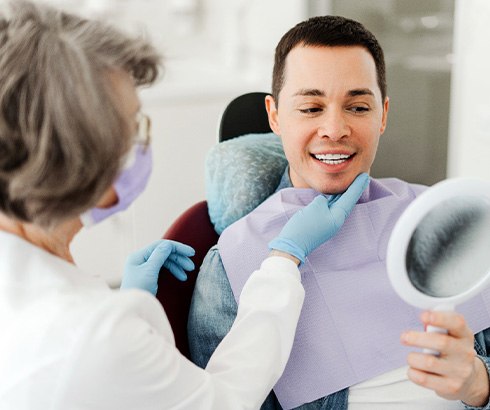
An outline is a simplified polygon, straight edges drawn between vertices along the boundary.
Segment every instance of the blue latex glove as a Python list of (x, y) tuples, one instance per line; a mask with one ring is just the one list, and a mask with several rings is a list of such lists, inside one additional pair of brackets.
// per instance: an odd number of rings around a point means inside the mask
[(334, 236), (339, 230), (359, 199), (362, 193), (368, 185), (369, 181), (369, 176), (365, 173), (357, 176), (353, 182), (343, 194), (332, 195), (328, 199), (323, 195), (318, 196), (308, 205), (304, 208), (297, 211), (282, 229), (278, 236), (269, 243), (269, 248), (279, 250), (295, 257), (303, 263), (308, 255), (319, 246)]
[(162, 266), (166, 268), (178, 279), (182, 281), (186, 280), (187, 276), (184, 270), (190, 271), (194, 269), (194, 264), (189, 257), (195, 254), (194, 248), (175, 241), (167, 240), (158, 240), (144, 248), (131, 254), (128, 258), (125, 267), (121, 285), (121, 289), (129, 289), (134, 288), (146, 290), (155, 295), (157, 294), (159, 272)]

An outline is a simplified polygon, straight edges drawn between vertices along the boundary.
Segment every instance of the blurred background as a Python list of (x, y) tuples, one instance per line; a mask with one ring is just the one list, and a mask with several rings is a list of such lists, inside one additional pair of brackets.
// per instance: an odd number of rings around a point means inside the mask
[(227, 103), (239, 94), (252, 91), (269, 91), (274, 49), (281, 36), (296, 23), (312, 16), (326, 14), (343, 15), (360, 21), (377, 36), (385, 52), (390, 102), (388, 127), (381, 140), (372, 175), (376, 177), (394, 176), (411, 182), (431, 185), (447, 177), (458, 176), (479, 176), (490, 178), (487, 156), (490, 152), (490, 112), (487, 97), (490, 93), (490, 59), (486, 42), (490, 17), (490, 2), (485, 0), (232, 0), (52, 0), (47, 2), (74, 12), (106, 20), (128, 31), (147, 35), (165, 56), (165, 73), (157, 85), (141, 93), (144, 111), (152, 117), (153, 126), (154, 171), (146, 191), (129, 210), (90, 229), (97, 232), (84, 232), (74, 241), (73, 252), (78, 264), (87, 270), (99, 272), (112, 286), (117, 286), (128, 253), (160, 237), (181, 212), (204, 198), (204, 162), (206, 153), (217, 140), (216, 133), (219, 118)]

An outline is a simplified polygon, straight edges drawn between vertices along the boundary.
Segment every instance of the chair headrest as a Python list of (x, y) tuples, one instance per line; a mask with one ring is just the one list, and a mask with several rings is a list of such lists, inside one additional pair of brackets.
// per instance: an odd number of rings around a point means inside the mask
[(287, 161), (282, 146), (281, 140), (273, 132), (264, 134), (249, 134), (219, 143), (212, 148), (207, 155), (205, 172), (206, 182), (206, 194), (210, 218), (217, 233), (221, 234), (225, 228), (250, 212), (267, 198), (274, 193), (287, 166)]

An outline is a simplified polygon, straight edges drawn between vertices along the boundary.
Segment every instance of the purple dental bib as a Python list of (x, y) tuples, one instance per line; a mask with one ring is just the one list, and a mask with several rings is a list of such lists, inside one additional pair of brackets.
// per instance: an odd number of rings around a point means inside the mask
[[(300, 268), (306, 295), (290, 358), (283, 374), (273, 389), (283, 409), (290, 409), (317, 399), (389, 371), (406, 365), (406, 356), (412, 349), (401, 345), (399, 338), (402, 332), (409, 329), (421, 329), (420, 310), (405, 303), (394, 291), (389, 282), (385, 265), (387, 244), (394, 225), (404, 210), (426, 187), (408, 184), (396, 179), (371, 179), (370, 184), (336, 236), (312, 252)], [(287, 188), (276, 193), (252, 212), (223, 231), (218, 243), (219, 251), (235, 297), (238, 301), (242, 288), (250, 275), (268, 255), (268, 242), (276, 236), (294, 212), (311, 202), (318, 193), (310, 189)], [(488, 289), (457, 308), (466, 318), (472, 330), (476, 333), (490, 326), (490, 290)]]

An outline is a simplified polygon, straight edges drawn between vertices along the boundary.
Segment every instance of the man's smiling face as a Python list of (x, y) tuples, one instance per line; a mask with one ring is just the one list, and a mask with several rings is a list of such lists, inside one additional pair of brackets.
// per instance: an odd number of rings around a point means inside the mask
[(332, 194), (344, 192), (359, 173), (368, 172), (374, 160), (380, 136), (385, 130), (389, 103), (387, 97), (383, 103), (377, 80), (375, 62), (369, 52), (360, 46), (338, 47), (318, 47), (297, 45), (286, 58), (284, 85), (280, 92), (277, 107), (272, 97), (267, 97), (266, 102), (270, 123), (274, 132), (281, 137), (285, 153), (289, 162), (292, 185), (301, 188), (312, 188), (320, 192)]

